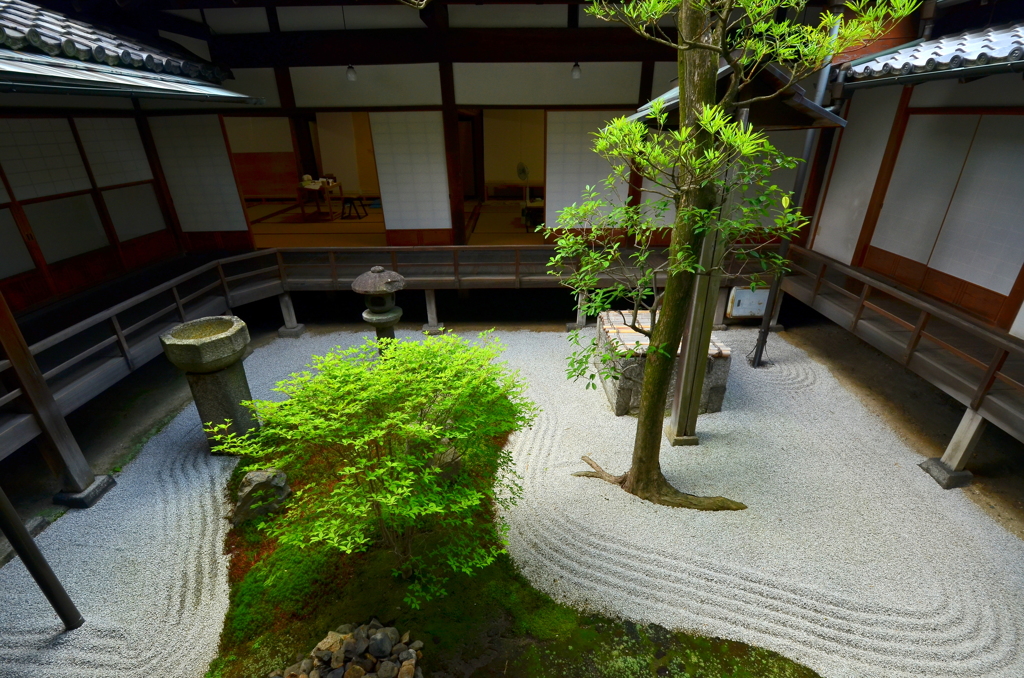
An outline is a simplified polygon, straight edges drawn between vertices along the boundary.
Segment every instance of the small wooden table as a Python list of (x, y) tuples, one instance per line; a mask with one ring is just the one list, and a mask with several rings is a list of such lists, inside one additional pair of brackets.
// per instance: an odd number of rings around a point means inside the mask
[(330, 220), (333, 221), (335, 217), (331, 200), (331, 187), (338, 184), (330, 184), (325, 181), (321, 180), (319, 181), (302, 182), (299, 186), (298, 191), (298, 200), (303, 220), (306, 221), (305, 203), (309, 192), (312, 192), (315, 200), (317, 214), (321, 213), (320, 202), (320, 196), (323, 195), (327, 208)]

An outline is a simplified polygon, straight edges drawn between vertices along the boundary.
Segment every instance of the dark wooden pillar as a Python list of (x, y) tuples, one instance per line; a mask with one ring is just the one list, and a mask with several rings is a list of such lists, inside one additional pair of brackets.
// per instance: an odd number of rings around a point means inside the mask
[(11, 365), (25, 399), (36, 418), (44, 439), (43, 453), (52, 470), (60, 476), (64, 491), (77, 493), (85, 491), (93, 484), (95, 478), (47, 385), (39, 368), (4, 297), (0, 293), (0, 344)]
[(308, 174), (314, 177), (320, 176), (316, 161), (316, 155), (310, 129), (311, 114), (300, 113), (296, 108), (294, 93), (289, 69), (285, 67), (275, 67), (274, 71), (279, 96), (282, 108), (290, 118), (297, 163), (301, 174)]

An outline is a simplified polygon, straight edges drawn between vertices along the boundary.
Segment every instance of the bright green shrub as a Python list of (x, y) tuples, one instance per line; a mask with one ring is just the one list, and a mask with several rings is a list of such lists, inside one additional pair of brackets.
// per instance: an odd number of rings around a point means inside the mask
[(453, 572), (471, 573), (491, 563), (504, 549), (504, 529), (495, 509), (512, 505), (519, 494), (510, 455), (503, 447), (506, 435), (531, 424), (537, 408), (524, 397), (524, 385), (497, 360), (503, 347), (486, 333), (478, 345), (448, 334), (419, 341), (369, 340), (363, 346), (313, 357), (314, 372), (297, 373), (276, 388), (290, 397), (282, 402), (255, 401), (250, 404), (262, 423), (261, 428), (241, 437), (220, 432), (218, 452), (258, 458), (257, 467), (275, 466), (286, 471), (296, 491), (285, 513), (266, 525), (282, 544), (307, 545), (323, 541), (346, 553), (361, 552), (379, 540), (400, 558), (396, 572), (409, 580), (407, 600), (411, 605), (444, 593), (444, 583)]

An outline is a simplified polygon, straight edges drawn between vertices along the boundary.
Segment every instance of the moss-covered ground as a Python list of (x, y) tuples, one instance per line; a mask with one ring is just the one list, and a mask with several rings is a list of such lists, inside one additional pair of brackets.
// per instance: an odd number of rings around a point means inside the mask
[(530, 586), (505, 556), (473, 577), (460, 576), (449, 583), (449, 596), (425, 603), (416, 611), (403, 602), (404, 588), (392, 575), (392, 555), (380, 549), (349, 556), (325, 547), (277, 547), (249, 523), (232, 531), (228, 545), (232, 552), (230, 608), (221, 640), (220, 656), (211, 665), (207, 678), (261, 678), (296, 661), (296, 655), (307, 653), (329, 631), (346, 622), (362, 623), (374, 616), (423, 641), (425, 676), (528, 676), (532, 678), (623, 678), (665, 676), (688, 678), (809, 678), (818, 674), (774, 653), (737, 642), (671, 632), (658, 626), (643, 626), (587, 614), (559, 604)]

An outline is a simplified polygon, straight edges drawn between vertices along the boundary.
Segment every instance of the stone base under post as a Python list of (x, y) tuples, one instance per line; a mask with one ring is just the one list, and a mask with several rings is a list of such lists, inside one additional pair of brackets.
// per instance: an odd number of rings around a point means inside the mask
[(242, 361), (240, 360), (225, 368), (211, 373), (185, 373), (204, 428), (208, 423), (221, 424), (231, 421), (228, 432), (243, 434), (256, 427), (257, 423), (251, 411), (240, 403), (252, 399)]
[(295, 338), (304, 334), (306, 330), (305, 325), (300, 323), (291, 328), (283, 326), (278, 330), (279, 337), (286, 338)]
[(422, 331), (429, 335), (439, 335), (443, 333), (444, 329), (443, 324), (439, 323), (437, 311), (435, 290), (431, 289), (426, 289), (425, 295), (428, 323), (422, 326)]
[(921, 464), (921, 468), (927, 472), (945, 489), (967, 485), (974, 476), (964, 468), (973, 454), (987, 424), (986, 420), (975, 410), (968, 407), (941, 459), (930, 459)]
[(105, 493), (115, 486), (116, 482), (111, 474), (96, 476), (92, 484), (84, 490), (80, 492), (61, 491), (53, 497), (53, 504), (74, 508), (82, 509), (89, 508), (96, 504)]

